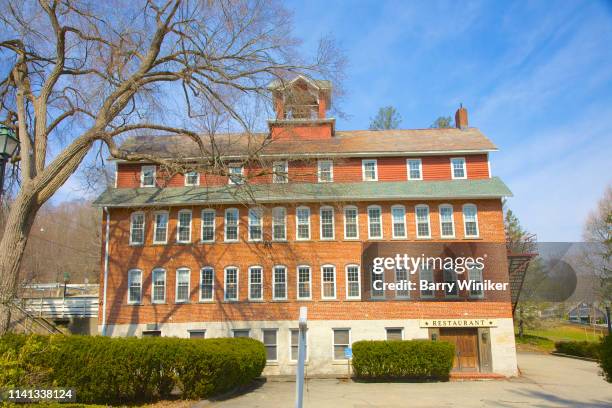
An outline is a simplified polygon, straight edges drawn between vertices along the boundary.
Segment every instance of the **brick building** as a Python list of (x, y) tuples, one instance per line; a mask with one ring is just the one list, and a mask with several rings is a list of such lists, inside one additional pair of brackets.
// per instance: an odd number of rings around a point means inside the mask
[[(181, 175), (146, 162), (116, 162), (116, 186), (101, 194), (95, 204), (104, 208), (100, 323), (103, 334), (114, 336), (160, 336), (201, 337), (251, 336), (264, 342), (269, 356), (265, 374), (293, 374), (297, 357), (297, 320), (300, 305), (308, 307), (307, 375), (346, 373), (344, 350), (353, 342), (366, 339), (419, 339), (447, 340), (457, 344), (455, 370), (515, 375), (517, 371), (510, 295), (508, 291), (469, 289), (392, 289), (381, 285), (402, 281), (434, 283), (457, 282), (462, 280), (508, 282), (501, 198), (511, 193), (499, 178), (492, 176), (489, 153), (498, 149), (478, 129), (468, 127), (467, 111), (461, 107), (456, 113), (456, 128), (366, 131), (339, 131), (327, 114), (331, 101), (331, 83), (299, 77), (289, 83), (272, 83), (276, 118), (268, 122), (269, 132), (262, 134), (222, 134), (202, 139), (205, 148), (218, 153), (222, 167), (197, 159), (203, 156), (197, 144), (184, 136), (132, 137), (121, 147), (127, 151), (179, 159), (193, 168)], [(399, 268), (376, 275), (367, 254), (424, 253), (429, 249), (449, 255), (486, 254), (485, 268), (471, 268), (462, 275), (449, 268), (422, 267), (412, 272)]]

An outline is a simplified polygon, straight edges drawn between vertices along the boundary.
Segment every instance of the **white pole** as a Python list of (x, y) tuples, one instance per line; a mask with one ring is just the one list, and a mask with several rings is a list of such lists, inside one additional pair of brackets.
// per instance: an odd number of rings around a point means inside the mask
[(299, 324), (298, 349), (298, 363), (296, 373), (296, 408), (302, 408), (303, 406), (304, 373), (305, 364), (306, 344), (307, 316), (307, 307), (300, 307)]

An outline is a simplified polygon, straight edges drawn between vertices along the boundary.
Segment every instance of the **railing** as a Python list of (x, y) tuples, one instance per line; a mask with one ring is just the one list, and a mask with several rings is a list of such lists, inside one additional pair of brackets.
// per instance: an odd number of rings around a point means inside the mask
[(99, 298), (95, 296), (81, 297), (57, 298), (41, 298), (23, 299), (24, 307), (31, 315), (53, 318), (88, 317), (97, 317), (98, 313), (98, 306)]

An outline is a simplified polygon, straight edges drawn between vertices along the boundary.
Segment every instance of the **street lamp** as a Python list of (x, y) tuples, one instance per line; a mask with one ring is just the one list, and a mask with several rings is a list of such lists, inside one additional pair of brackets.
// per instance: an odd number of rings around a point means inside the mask
[(6, 162), (14, 156), (18, 150), (19, 146), (19, 141), (15, 135), (13, 130), (3, 125), (0, 125), (0, 199), (3, 193), (4, 185), (4, 178), (5, 168)]

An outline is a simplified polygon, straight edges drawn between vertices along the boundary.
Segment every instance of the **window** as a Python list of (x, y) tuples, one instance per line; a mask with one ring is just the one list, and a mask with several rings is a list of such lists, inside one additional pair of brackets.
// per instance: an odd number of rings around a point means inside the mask
[(238, 241), (239, 214), (238, 209), (234, 208), (228, 208), (225, 212), (225, 241)]
[(402, 283), (403, 289), (397, 289), (395, 294), (396, 298), (405, 298), (403, 299), (409, 298), (409, 289), (407, 286), (409, 279), (409, 275), (407, 269), (399, 268), (395, 269), (396, 277), (396, 284)]
[(318, 160), (318, 182), (333, 182), (333, 161), (329, 160)]
[(382, 214), (380, 206), (369, 206), (367, 210), (368, 212), (368, 234), (370, 239), (379, 239), (383, 237), (382, 226)]
[[(425, 281), (429, 283), (434, 283), (434, 278), (433, 271), (430, 267), (425, 268), (421, 267), (419, 273), (420, 277), (418, 278), (422, 281)], [(420, 290), (420, 294), (421, 298), (433, 298), (434, 296), (434, 292), (433, 290), (428, 288), (429, 289), (422, 289)]]
[[(290, 329), (291, 340), (290, 341), (290, 360), (294, 361), (298, 361), (299, 345), (299, 329)], [(309, 360), (308, 359), (308, 333), (306, 330), (305, 337), (305, 361)]]
[(224, 300), (229, 301), (234, 301), (238, 300), (238, 268), (234, 267), (226, 267), (224, 273), (225, 277), (224, 278), (225, 285), (224, 290)]
[(422, 163), (421, 159), (408, 159), (407, 162), (408, 176), (408, 180), (422, 180)]
[(298, 290), (297, 299), (311, 299), (311, 268), (308, 266), (298, 266), (297, 270), (298, 272)]
[(378, 177), (377, 174), (377, 160), (362, 160), (362, 176), (364, 181), (376, 181)]
[(161, 337), (161, 331), (159, 330), (143, 330), (142, 333), (142, 337)]
[[(469, 296), (472, 298), (484, 298), (484, 293), (482, 287), (475, 287), (474, 283), (483, 283), (483, 273), (482, 269), (478, 268), (471, 268), (468, 273), (469, 279), (473, 282), (470, 288)], [(480, 286), (482, 285), (477, 285)]]
[(440, 225), (440, 233), (442, 238), (452, 238), (455, 236), (454, 227), (454, 222), (453, 209), (452, 205), (445, 204), (439, 207)]
[(144, 213), (139, 212), (131, 214), (130, 233), (130, 245), (140, 245), (144, 244), (145, 228), (145, 220)]
[(153, 288), (152, 293), (152, 303), (164, 303), (166, 299), (166, 271), (163, 269), (154, 269), (152, 273), (152, 284)]
[(321, 207), (320, 212), (320, 235), (322, 240), (334, 239), (334, 211), (332, 207)]
[(416, 216), (417, 238), (431, 238), (430, 231), (429, 207), (426, 205), (419, 205), (415, 207)]
[(205, 336), (206, 330), (189, 330), (189, 338), (197, 338), (201, 339), (205, 338)]
[(475, 205), (471, 204), (465, 204), (463, 207), (463, 213), (464, 225), (465, 237), (475, 238), (479, 236), (478, 222), (477, 215), (477, 209)]
[(297, 236), (297, 240), (306, 240), (310, 239), (310, 209), (307, 207), (298, 207), (296, 211)]
[(214, 294), (214, 269), (210, 267), (203, 267), (200, 272), (200, 301), (209, 301), (213, 300)]
[(191, 242), (191, 227), (192, 215), (191, 210), (182, 210), (178, 213), (177, 236), (177, 242), (182, 243), (186, 243)]
[(185, 302), (189, 301), (190, 283), (190, 270), (186, 268), (179, 268), (176, 273), (176, 295), (175, 301), (176, 303)]
[(467, 178), (466, 171), (466, 165), (465, 158), (451, 158), (451, 163), (452, 179), (463, 179)]
[(266, 361), (277, 361), (277, 329), (263, 329), (263, 341), (266, 351)]
[(128, 270), (128, 304), (137, 304), (141, 302), (142, 288), (142, 272), (136, 269)]
[(249, 241), (262, 241), (262, 208), (250, 208), (249, 210), (248, 223), (249, 221), (248, 236)]
[(444, 279), (444, 283), (451, 283), (454, 285), (445, 287), (445, 296), (450, 297), (454, 297), (458, 296), (457, 275), (455, 271), (448, 269), (444, 269), (443, 274)]
[(335, 266), (331, 265), (324, 265), (321, 269), (322, 295), (322, 299), (336, 299), (336, 273)]
[(273, 300), (283, 300), (287, 299), (287, 268), (284, 266), (275, 266), (273, 269)]
[(249, 273), (249, 300), (263, 300), (263, 271), (262, 267), (258, 266), (254, 266), (249, 268), (248, 275)]
[(387, 340), (399, 340), (399, 341), (403, 340), (403, 328), (386, 328), (386, 334)]
[(229, 175), (228, 180), (228, 184), (239, 185), (239, 184), (243, 184), (244, 181), (243, 176), (243, 167), (239, 165), (232, 165), (228, 167), (228, 173)]
[(167, 242), (168, 212), (159, 212), (155, 214), (154, 233), (153, 243), (157, 244), (164, 244)]
[[(384, 272), (379, 274), (375, 273), (372, 268), (370, 273), (371, 283), (371, 299), (384, 299), (385, 295), (384, 286), (383, 287), (385, 277)], [(377, 283), (376, 281), (381, 281)]]
[(287, 237), (286, 226), (286, 209), (283, 207), (275, 207), (272, 211), (272, 222), (273, 236), (273, 240), (278, 241), (285, 241)]
[(273, 162), (273, 183), (288, 183), (288, 165), (287, 161)]
[(334, 340), (333, 349), (333, 356), (334, 360), (341, 360), (346, 359), (344, 350), (350, 346), (350, 329), (333, 329), (333, 342)]
[(406, 238), (407, 234), (406, 233), (406, 226), (405, 207), (400, 205), (396, 205), (391, 208), (392, 216), (392, 224), (393, 222), (392, 228), (393, 238)]
[(141, 167), (141, 187), (153, 187), (155, 186), (156, 176), (156, 166), (152, 165), (146, 165)]
[(346, 295), (347, 299), (360, 299), (360, 271), (358, 265), (347, 265), (346, 268)]
[(234, 329), (232, 330), (233, 334), (233, 337), (236, 338), (248, 338), (250, 334), (250, 330), (248, 329)]
[(359, 235), (358, 222), (358, 211), (357, 207), (351, 207), (353, 206), (344, 208), (344, 231), (345, 239), (358, 239)]
[(198, 186), (199, 184), (199, 173), (195, 171), (193, 171), (185, 174), (185, 186)]
[(201, 217), (202, 223), (201, 240), (204, 242), (213, 242), (215, 239), (215, 234), (216, 224), (215, 226), (216, 218), (216, 211), (212, 209), (206, 209), (202, 210)]

